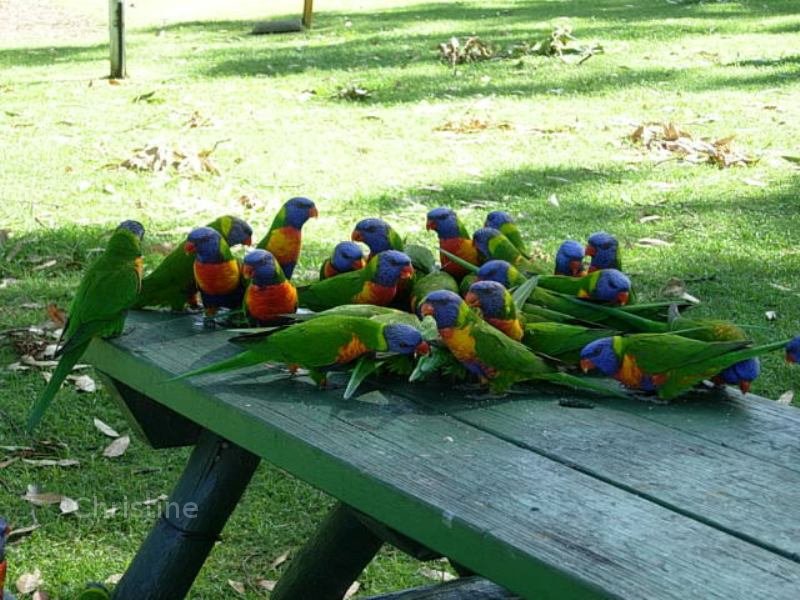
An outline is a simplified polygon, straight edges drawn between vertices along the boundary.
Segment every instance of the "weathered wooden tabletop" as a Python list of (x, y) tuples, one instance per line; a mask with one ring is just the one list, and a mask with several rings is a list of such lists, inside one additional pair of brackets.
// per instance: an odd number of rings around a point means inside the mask
[(265, 367), (168, 383), (169, 377), (237, 353), (226, 331), (206, 332), (193, 317), (139, 312), (128, 316), (130, 332), (117, 340), (93, 342), (87, 357), (98, 369), (205, 428), (280, 467), (373, 518), (526, 598), (773, 598), (800, 599), (800, 411), (757, 398), (705, 394), (690, 403), (658, 405), (636, 401), (583, 396), (594, 408), (563, 407), (566, 392), (547, 387), (490, 401), (467, 400), (465, 391), (443, 385), (390, 382), (380, 393), (345, 402), (340, 388), (324, 391)]

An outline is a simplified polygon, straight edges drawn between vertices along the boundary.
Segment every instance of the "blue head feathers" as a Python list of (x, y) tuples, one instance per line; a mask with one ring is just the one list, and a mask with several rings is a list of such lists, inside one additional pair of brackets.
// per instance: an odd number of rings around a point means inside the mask
[(471, 307), (480, 309), (482, 316), (486, 319), (504, 317), (505, 309), (505, 296), (507, 292), (506, 288), (501, 284), (495, 281), (490, 281), (479, 281), (471, 285), (466, 295), (465, 300)]
[(119, 224), (118, 229), (125, 229), (131, 232), (135, 235), (141, 240), (143, 236), (145, 231), (143, 225), (137, 221), (133, 220), (125, 220)]
[(289, 199), (283, 206), (286, 212), (285, 220), (286, 224), (297, 229), (301, 229), (302, 227), (309, 218), (318, 216), (318, 212), (314, 202), (307, 198), (303, 197), (297, 197)]
[(509, 277), (509, 273), (511, 266), (507, 261), (501, 260), (490, 260), (483, 264), (476, 273), (478, 280), (483, 281), (495, 281), (507, 288), (511, 287), (512, 283)]
[(354, 242), (346, 241), (336, 245), (332, 254), (331, 263), (333, 267), (337, 272), (342, 273), (359, 269), (364, 266), (364, 255), (361, 247)]
[(621, 267), (618, 255), (618, 241), (614, 236), (605, 232), (597, 232), (589, 236), (585, 252), (591, 259), (589, 271), (612, 268), (616, 269), (620, 269)]
[(578, 242), (574, 240), (567, 240), (562, 243), (557, 252), (555, 260), (555, 275), (580, 276), (583, 272), (584, 247)]
[(504, 235), (498, 230), (493, 228), (485, 227), (475, 231), (473, 235), (473, 241), (480, 254), (485, 258), (489, 258), (491, 254), (489, 247), (489, 242), (497, 236)]
[(250, 246), (252, 242), (252, 235), (253, 231), (251, 226), (243, 220), (237, 217), (231, 217), (231, 225), (226, 237), (226, 240), (230, 247), (241, 244)]
[(463, 301), (460, 296), (453, 292), (445, 290), (440, 290), (432, 292), (426, 296), (420, 307), (420, 313), (424, 316), (432, 316), (436, 322), (439, 329), (454, 327), (457, 324), (459, 311)]
[(402, 252), (394, 250), (386, 250), (376, 256), (378, 262), (376, 272), (372, 279), (373, 282), (383, 286), (396, 286), (400, 279), (408, 279), (413, 275), (414, 271), (409, 257)]
[(459, 237), (461, 234), (459, 230), (457, 216), (453, 210), (445, 207), (441, 207), (432, 210), (427, 213), (427, 222), (426, 229), (436, 231), (440, 239), (447, 239)]
[(619, 371), (620, 365), (619, 359), (614, 351), (613, 344), (613, 338), (608, 337), (599, 339), (591, 342), (582, 349), (580, 355), (581, 360), (580, 365), (583, 371), (586, 372), (594, 368), (598, 369), (604, 376), (613, 376)]
[(593, 290), (592, 297), (596, 300), (609, 303), (623, 305), (628, 302), (631, 286), (630, 279), (623, 273), (615, 269), (604, 269), (599, 275), (595, 289)]
[(366, 244), (370, 249), (372, 255), (388, 250), (392, 249), (391, 243), (389, 237), (389, 225), (381, 219), (377, 218), (369, 218), (361, 220), (357, 223), (350, 238), (354, 241), (360, 241)]
[(484, 225), (486, 227), (500, 230), (501, 227), (506, 224), (515, 222), (509, 213), (502, 211), (492, 211), (487, 216)]
[(223, 237), (215, 230), (208, 227), (200, 227), (191, 231), (187, 239), (185, 250), (188, 253), (195, 253), (197, 258), (201, 262), (218, 262), (222, 260), (222, 256), (220, 250), (220, 243)]
[(415, 328), (405, 324), (390, 324), (385, 326), (384, 331), (384, 337), (387, 343), (389, 351), (407, 355), (413, 354), (415, 352), (422, 354), (428, 354), (428, 345), (423, 339), (420, 332)]
[(274, 284), (278, 282), (276, 278), (280, 266), (270, 252), (262, 249), (257, 249), (248, 253), (243, 260), (243, 272), (246, 276), (251, 278), (256, 285), (262, 286)]
[(800, 363), (800, 336), (796, 336), (786, 345), (785, 350), (785, 358), (788, 363)]
[(746, 393), (749, 391), (751, 383), (760, 375), (760, 362), (758, 358), (752, 358), (736, 363), (725, 369), (715, 378), (715, 382), (739, 386), (742, 392)]

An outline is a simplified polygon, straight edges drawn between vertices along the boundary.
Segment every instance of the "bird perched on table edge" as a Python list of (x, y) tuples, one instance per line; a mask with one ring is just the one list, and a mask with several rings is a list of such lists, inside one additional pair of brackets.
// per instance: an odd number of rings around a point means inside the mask
[(233, 256), (226, 242), (216, 230), (206, 227), (199, 227), (190, 232), (184, 247), (187, 254), (193, 254), (195, 258), (193, 267), (195, 280), (201, 296), (206, 316), (210, 317), (215, 315), (219, 308), (239, 308), (242, 304), (244, 292), (239, 261)]
[(38, 424), (64, 381), (83, 354), (94, 337), (113, 337), (123, 333), (126, 312), (134, 303), (141, 288), (143, 266), (141, 248), (144, 227), (137, 221), (125, 220), (114, 230), (104, 252), (89, 266), (82, 279), (70, 306), (55, 356), (59, 362), (42, 394), (35, 402), (29, 414), (27, 426), (28, 431), (32, 431)]
[(279, 264), (269, 251), (257, 249), (245, 255), (242, 267), (242, 275), (250, 281), (245, 291), (243, 305), (245, 313), (250, 320), (260, 324), (267, 324), (274, 321), (277, 316), (296, 312), (298, 301), (298, 295), (295, 287), (290, 281), (286, 279)]
[(291, 279), (295, 268), (298, 262), (302, 245), (302, 228), (309, 218), (318, 217), (318, 211), (314, 202), (304, 197), (293, 197), (285, 203), (275, 217), (268, 232), (257, 245), (257, 248), (270, 251), (280, 264), (287, 279)]

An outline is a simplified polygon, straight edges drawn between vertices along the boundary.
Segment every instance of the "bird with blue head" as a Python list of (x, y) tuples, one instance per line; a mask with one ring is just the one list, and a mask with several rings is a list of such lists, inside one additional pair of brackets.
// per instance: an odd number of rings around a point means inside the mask
[(185, 253), (195, 256), (193, 269), (196, 283), (201, 296), (206, 316), (214, 316), (220, 308), (237, 308), (241, 306), (244, 292), (241, 280), (241, 274), (239, 262), (233, 256), (227, 243), (215, 229), (207, 227), (199, 227), (191, 231), (184, 246)]
[(588, 271), (591, 272), (602, 269), (615, 269), (622, 270), (622, 264), (618, 240), (613, 235), (600, 231), (589, 236), (585, 250), (585, 255), (592, 257)]
[(285, 277), (279, 264), (269, 251), (257, 249), (247, 254), (244, 259), (242, 267), (242, 275), (250, 281), (244, 293), (244, 309), (249, 321), (255, 324), (264, 325), (274, 322), (278, 316), (296, 312), (298, 302), (298, 296), (295, 286)]
[(578, 277), (584, 275), (585, 271), (583, 262), (584, 258), (584, 246), (574, 240), (566, 240), (560, 246), (556, 254), (554, 274)]
[(344, 241), (339, 243), (335, 246), (331, 256), (322, 263), (319, 275), (320, 280), (329, 278), (344, 273), (355, 271), (363, 268), (366, 264), (363, 250), (357, 243), (350, 241)]
[(314, 201), (304, 197), (294, 197), (287, 201), (274, 218), (269, 230), (263, 239), (257, 244), (257, 248), (267, 250), (272, 253), (279, 263), (287, 279), (291, 279), (298, 262), (302, 245), (302, 228), (310, 218), (318, 217), (318, 211)]

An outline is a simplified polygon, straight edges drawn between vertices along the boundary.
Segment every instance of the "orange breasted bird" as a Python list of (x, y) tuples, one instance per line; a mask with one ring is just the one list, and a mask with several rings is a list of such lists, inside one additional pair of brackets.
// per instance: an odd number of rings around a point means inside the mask
[(243, 289), (239, 262), (233, 257), (227, 244), (216, 230), (206, 227), (199, 227), (190, 232), (184, 247), (186, 252), (195, 256), (193, 269), (197, 286), (200, 292), (206, 316), (214, 316), (220, 308), (240, 308), (243, 300)]
[(269, 250), (280, 264), (286, 277), (290, 280), (299, 259), (302, 243), (302, 228), (308, 219), (319, 215), (316, 206), (310, 199), (302, 197), (295, 197), (287, 201), (275, 217), (269, 231), (263, 239), (257, 244), (257, 248)]
[(242, 275), (251, 281), (245, 290), (244, 303), (245, 312), (249, 320), (259, 325), (265, 325), (274, 322), (279, 315), (294, 313), (297, 309), (298, 299), (295, 286), (285, 278), (280, 265), (267, 250), (256, 249), (245, 256), (242, 268)]
[(361, 220), (357, 223), (351, 235), (351, 240), (365, 243), (370, 248), (370, 254), (368, 259), (381, 252), (388, 250), (394, 250), (403, 251), (404, 247), (404, 241), (397, 232), (388, 223), (381, 219), (377, 218), (369, 218)]
[[(469, 263), (476, 265), (480, 264), (478, 252), (466, 228), (452, 209), (441, 207), (432, 210), (427, 213), (426, 229), (435, 231), (438, 235), (440, 247)], [(462, 279), (469, 271), (453, 261), (444, 254), (440, 254), (440, 259), (443, 270), (458, 280)]]
[(520, 341), (524, 333), (524, 326), (519, 316), (511, 294), (502, 284), (494, 281), (479, 281), (472, 284), (464, 298), (467, 304), (476, 311), (488, 323), (516, 341)]
[(344, 241), (336, 245), (334, 249), (331, 257), (325, 260), (321, 267), (319, 276), (320, 280), (329, 278), (339, 274), (358, 270), (363, 268), (366, 264), (362, 248), (354, 242)]

